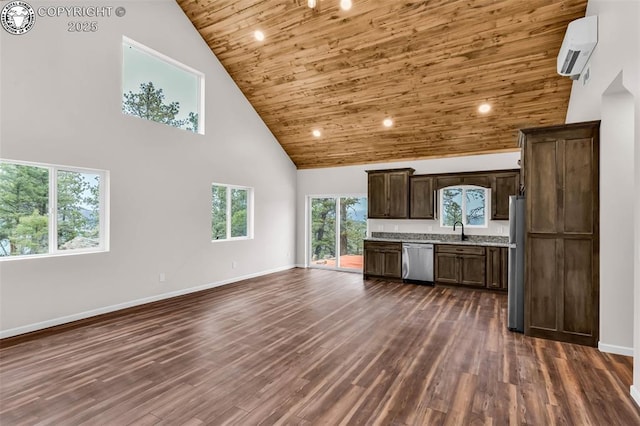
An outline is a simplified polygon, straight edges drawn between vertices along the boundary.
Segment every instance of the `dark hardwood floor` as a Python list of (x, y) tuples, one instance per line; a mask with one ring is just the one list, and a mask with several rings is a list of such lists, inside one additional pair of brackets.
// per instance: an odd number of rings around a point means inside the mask
[(529, 338), (506, 330), (506, 295), (492, 292), (391, 283), (378, 280), (363, 281), (361, 275), (320, 270), (295, 269), (108, 316), (99, 321), (24, 340), (4, 340), (0, 349), (0, 424), (103, 425), (299, 424), (410, 425), (522, 424), (541, 425), (640, 425), (640, 412), (628, 394), (632, 378), (632, 358), (601, 353), (594, 348)]

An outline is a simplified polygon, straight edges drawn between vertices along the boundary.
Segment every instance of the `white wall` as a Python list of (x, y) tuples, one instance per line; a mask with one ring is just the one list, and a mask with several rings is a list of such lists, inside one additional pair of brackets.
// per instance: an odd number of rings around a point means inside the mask
[[(67, 18), (38, 17), (31, 32), (17, 36), (1, 31), (1, 158), (110, 170), (111, 179), (111, 250), (107, 253), (6, 261), (0, 262), (0, 332), (3, 337), (164, 296), (186, 292), (195, 287), (221, 283), (292, 266), (295, 247), (295, 167), (174, 0), (124, 2), (127, 12), (124, 17), (100, 18), (98, 32), (77, 34), (67, 32)], [(123, 34), (206, 74), (206, 136), (199, 135), (121, 114), (121, 46)], [(210, 185), (213, 181), (255, 187), (255, 240), (211, 243), (210, 238)], [(51, 6), (53, 2), (31, 1), (32, 7)], [(168, 281), (159, 284), (159, 272), (165, 272)], [(104, 5), (79, 1), (73, 5)]]
[[(297, 239), (296, 263), (300, 265), (306, 264), (305, 249), (308, 244), (307, 237), (306, 202), (307, 196), (318, 195), (358, 195), (367, 196), (367, 177), (366, 170), (402, 168), (410, 167), (415, 169), (415, 174), (425, 174), (472, 171), (512, 169), (517, 169), (520, 151), (507, 153), (410, 161), (305, 170), (297, 170)], [(448, 233), (452, 230), (440, 228), (438, 220), (390, 220), (372, 219), (368, 221), (369, 232)], [(489, 221), (489, 227), (484, 229), (474, 228), (465, 229), (466, 234), (475, 235), (508, 235), (508, 221)], [(514, 145), (518, 142), (514, 139)]]
[[(633, 143), (634, 123), (634, 104), (633, 96), (621, 86), (621, 74), (605, 92), (602, 98), (600, 135), (602, 139), (600, 169), (600, 184), (603, 189), (600, 193), (600, 276), (602, 289), (600, 300), (601, 312), (616, 312), (616, 318), (608, 317), (601, 318), (600, 336), (601, 350), (626, 351), (630, 356), (633, 345), (632, 327), (620, 327), (617, 321), (623, 320), (631, 326), (633, 315), (633, 298), (628, 296), (633, 293), (633, 253), (634, 247), (633, 232), (629, 232), (633, 227), (633, 195), (634, 183), (632, 177), (634, 173), (634, 147)], [(605, 345), (615, 345), (614, 349)]]
[[(586, 15), (598, 15), (599, 25), (599, 41), (590, 61), (591, 79), (585, 86), (581, 81), (574, 81), (567, 116), (567, 122), (575, 122), (602, 119), (602, 126), (607, 133), (601, 135), (601, 160), (606, 170), (619, 162), (624, 167), (628, 167), (622, 156), (631, 156), (635, 158), (632, 176), (635, 175), (634, 201), (627, 199), (623, 208), (631, 208), (633, 202), (633, 224), (615, 223), (628, 231), (622, 240), (615, 241), (623, 247), (634, 246), (633, 275), (625, 267), (625, 276), (619, 284), (613, 281), (622, 279), (614, 272), (613, 255), (604, 253), (601, 278), (601, 308), (600, 312), (601, 330), (600, 349), (622, 352), (631, 352), (629, 345), (633, 344), (635, 354), (640, 354), (640, 299), (638, 295), (640, 291), (640, 254), (638, 242), (640, 223), (638, 192), (640, 168), (640, 158), (639, 153), (640, 141), (640, 0), (619, 1), (607, 0), (589, 0)], [(605, 93), (622, 71), (621, 86), (633, 97), (634, 111), (634, 128), (631, 136), (622, 132), (613, 137), (616, 128), (609, 115), (602, 112), (603, 96), (614, 96)], [(613, 194), (620, 198), (631, 197), (630, 193), (625, 193), (613, 180), (605, 177), (600, 189), (600, 194)], [(640, 403), (640, 393), (636, 391), (640, 385), (640, 359), (636, 355), (634, 373), (635, 398)], [(604, 208), (601, 217), (601, 223), (614, 222), (620, 219), (610, 209)], [(601, 232), (601, 241), (605, 247), (612, 247), (614, 236)], [(634, 306), (635, 318), (630, 314), (629, 305), (634, 298), (634, 291), (636, 301)]]

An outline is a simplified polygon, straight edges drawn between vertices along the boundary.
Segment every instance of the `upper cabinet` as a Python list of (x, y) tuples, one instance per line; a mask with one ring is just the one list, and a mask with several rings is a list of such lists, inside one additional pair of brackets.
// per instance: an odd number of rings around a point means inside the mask
[(519, 169), (502, 173), (494, 173), (491, 179), (491, 216), (492, 220), (509, 220), (509, 197), (512, 195), (518, 195), (520, 183), (520, 174)]
[(426, 175), (419, 176), (410, 176), (410, 212), (409, 217), (416, 219), (435, 219), (436, 193), (434, 185), (434, 177)]
[(435, 180), (435, 189), (439, 190), (446, 187), (468, 185), (490, 188), (491, 186), (491, 179), (493, 172), (465, 172), (463, 173), (444, 174), (436, 175), (432, 175)]
[(404, 219), (408, 217), (409, 207), (409, 179), (415, 169), (407, 168), (405, 169), (383, 170), (375, 170), (367, 171), (368, 175), (368, 218), (373, 219), (385, 218), (388, 219)]
[(483, 187), (491, 190), (491, 220), (509, 220), (509, 196), (519, 194), (520, 182), (520, 169), (425, 175), (413, 175), (414, 169), (394, 169), (392, 170), (376, 170), (368, 171), (368, 217), (374, 219), (383, 218), (392, 219), (436, 219), (438, 203), (437, 198), (437, 191), (446, 187), (467, 185)]

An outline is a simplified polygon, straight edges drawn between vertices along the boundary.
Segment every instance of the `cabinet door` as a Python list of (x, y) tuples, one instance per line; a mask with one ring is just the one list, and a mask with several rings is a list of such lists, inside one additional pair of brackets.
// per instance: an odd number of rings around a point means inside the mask
[(458, 257), (456, 254), (446, 253), (436, 253), (435, 260), (435, 282), (458, 284), (459, 282), (459, 266)]
[(502, 277), (501, 252), (499, 247), (486, 247), (486, 284), (487, 288), (496, 289), (502, 289)]
[(502, 279), (502, 283), (501, 290), (508, 290), (508, 257), (509, 249), (505, 247), (500, 248), (501, 265), (502, 271), (501, 270)]
[(467, 185), (471, 185), (488, 188), (490, 187), (490, 175), (485, 175), (477, 174), (479, 175), (465, 176), (463, 177), (462, 184)]
[(436, 179), (435, 185), (438, 190), (446, 187), (453, 186), (457, 186), (462, 184), (462, 177), (460, 176), (437, 176)]
[(434, 184), (432, 176), (415, 176), (410, 178), (410, 218), (425, 219), (434, 219)]
[(383, 270), (382, 275), (386, 277), (393, 278), (401, 278), (402, 274), (401, 251), (387, 251), (383, 253)]
[(460, 261), (460, 283), (464, 285), (471, 285), (481, 287), (485, 287), (486, 271), (485, 256), (471, 255), (462, 255), (459, 257)]
[(388, 182), (388, 205), (387, 209), (389, 218), (408, 218), (408, 189), (409, 183), (408, 179), (409, 175), (405, 172), (391, 172), (386, 175)]
[(527, 211), (526, 224), (528, 233), (547, 234), (555, 234), (559, 231), (558, 214), (558, 206), (561, 201), (562, 193), (558, 180), (557, 165), (558, 154), (556, 140), (546, 139), (536, 143), (529, 143), (526, 150), (527, 162), (527, 202)]
[(526, 243), (526, 280), (527, 290), (525, 294), (527, 298), (525, 311), (528, 315), (527, 334), (533, 334), (537, 336), (551, 335), (558, 330), (558, 292), (557, 288), (559, 283), (558, 269), (559, 253), (555, 238), (550, 238), (534, 236), (528, 236)]
[(563, 172), (559, 177), (559, 181), (562, 186), (562, 201), (559, 205), (559, 230), (566, 235), (581, 236), (593, 236), (596, 232), (598, 226), (597, 221), (598, 215), (594, 213), (594, 208), (597, 213), (598, 203), (597, 199), (598, 189), (598, 164), (594, 154), (593, 139), (586, 137), (581, 138), (574, 138), (565, 140), (561, 152), (561, 167)]
[(519, 194), (519, 184), (520, 180), (519, 173), (506, 173), (504, 174), (495, 174), (492, 179), (492, 183), (491, 187), (492, 191), (491, 197), (492, 211), (492, 220), (509, 220), (509, 196)]
[(372, 173), (368, 175), (368, 218), (385, 218), (387, 215), (387, 209), (388, 203), (386, 174), (382, 173)]
[(499, 290), (506, 290), (508, 282), (508, 248), (500, 247), (486, 247), (486, 287), (489, 288)]
[(383, 274), (384, 258), (384, 253), (380, 251), (376, 250), (370, 250), (368, 249), (364, 251), (364, 272), (365, 278), (369, 275), (376, 276), (380, 276)]
[(558, 248), (563, 259), (560, 270), (562, 295), (559, 290), (556, 295), (562, 302), (559, 312), (559, 323), (561, 333), (565, 336), (565, 340), (593, 340), (593, 344), (597, 343), (598, 313), (598, 300), (597, 277), (599, 266), (593, 259), (594, 243), (590, 238), (569, 238), (558, 241)]

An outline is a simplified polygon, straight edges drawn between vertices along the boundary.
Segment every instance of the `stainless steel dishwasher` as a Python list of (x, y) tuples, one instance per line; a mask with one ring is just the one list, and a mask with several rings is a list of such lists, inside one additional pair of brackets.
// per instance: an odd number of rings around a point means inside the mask
[(434, 276), (434, 248), (433, 244), (421, 243), (403, 243), (402, 248), (402, 277), (404, 282), (412, 282), (426, 284), (433, 284)]

